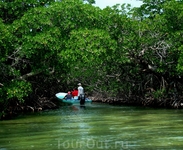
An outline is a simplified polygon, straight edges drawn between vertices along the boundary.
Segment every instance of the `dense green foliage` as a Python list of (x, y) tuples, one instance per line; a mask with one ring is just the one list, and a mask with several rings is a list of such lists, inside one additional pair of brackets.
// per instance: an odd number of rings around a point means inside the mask
[(0, 102), (4, 108), (0, 108), (1, 113), (11, 101), (17, 101), (23, 103), (28, 96), (33, 95), (53, 97), (55, 93), (61, 90), (67, 90), (74, 87), (78, 82), (82, 82), (87, 92), (96, 92), (104, 95), (108, 97), (123, 97), (129, 101), (132, 100), (145, 105), (172, 105), (175, 103), (181, 103), (182, 91), (183, 86), (182, 82), (183, 64), (183, 1), (170, 0), (166, 1), (143, 0), (144, 4), (139, 8), (131, 8), (127, 5), (108, 7), (102, 10), (91, 5), (96, 1), (90, 1), (84, 2), (80, 0), (64, 0), (55, 2), (51, 0), (33, 1), (23, 1), (17, 0), (12, 2), (8, 1), (0, 1), (0, 28), (1, 32), (0, 41), (0, 63), (1, 67), (0, 90)]

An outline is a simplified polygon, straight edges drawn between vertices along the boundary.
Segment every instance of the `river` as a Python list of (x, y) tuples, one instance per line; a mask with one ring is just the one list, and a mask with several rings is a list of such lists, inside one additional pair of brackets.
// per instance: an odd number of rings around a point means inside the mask
[(162, 149), (183, 150), (183, 110), (146, 108), (131, 106), (115, 106), (107, 104), (95, 103), (87, 104), (84, 108), (78, 105), (68, 106), (64, 106), (59, 109), (21, 115), (13, 120), (5, 120), (0, 122), (0, 150), (67, 150), (108, 150), (120, 150), (127, 149), (132, 150), (143, 149), (148, 150), (153, 149), (164, 150)]

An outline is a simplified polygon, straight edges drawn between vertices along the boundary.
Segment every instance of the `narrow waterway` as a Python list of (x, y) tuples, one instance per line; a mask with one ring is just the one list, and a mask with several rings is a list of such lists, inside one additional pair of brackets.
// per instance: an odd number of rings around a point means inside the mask
[(72, 150), (105, 150), (140, 149), (155, 149), (162, 150), (164, 149), (183, 150), (183, 110), (163, 109), (146, 108), (142, 107), (120, 106), (115, 106), (104, 104), (93, 103), (91, 104), (87, 104), (85, 108), (78, 106), (80, 105), (68, 106), (64, 106), (56, 110), (47, 111), (22, 115), (15, 119), (11, 120), (5, 120), (0, 122), (0, 150), (55, 150), (59, 149), (63, 150), (65, 149)]

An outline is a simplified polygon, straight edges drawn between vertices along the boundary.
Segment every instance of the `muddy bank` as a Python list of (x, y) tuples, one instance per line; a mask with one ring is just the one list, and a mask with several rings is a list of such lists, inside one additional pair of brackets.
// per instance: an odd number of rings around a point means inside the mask
[(20, 102), (15, 100), (11, 100), (7, 105), (5, 110), (1, 112), (0, 117), (1, 120), (12, 119), (23, 113), (35, 112), (47, 110), (51, 109), (55, 109), (59, 108), (58, 101), (55, 97), (50, 98), (46, 97), (42, 97), (29, 100), (31, 99), (26, 99), (24, 103), (20, 103)]
[(152, 97), (147, 97), (143, 98), (138, 96), (125, 97), (116, 98), (118, 97), (104, 97), (97, 95), (93, 96), (89, 96), (90, 100), (91, 98), (93, 102), (107, 103), (117, 105), (128, 105), (141, 106), (150, 107), (165, 108), (182, 109), (183, 107), (183, 98), (176, 99), (172, 98), (158, 99), (156, 99)]
[[(5, 111), (1, 112), (0, 116), (1, 120), (7, 119), (11, 119), (17, 116), (22, 113), (33, 112), (43, 111), (45, 110), (58, 109), (60, 106), (60, 101), (54, 96), (52, 97), (32, 97), (28, 99), (26, 99), (24, 103), (21, 103), (15, 100), (10, 101), (10, 103), (6, 106), (7, 108)], [(158, 100), (153, 98), (153, 97), (144, 98), (135, 96), (127, 97), (123, 96), (125, 97), (116, 98), (118, 97), (103, 97), (103, 95), (96, 94), (88, 97), (90, 99), (94, 102), (105, 103), (116, 105), (142, 106), (154, 107), (159, 108), (157, 107), (166, 108), (182, 109), (183, 107), (183, 103), (181, 99), (177, 100), (171, 99), (172, 98), (162, 100)]]

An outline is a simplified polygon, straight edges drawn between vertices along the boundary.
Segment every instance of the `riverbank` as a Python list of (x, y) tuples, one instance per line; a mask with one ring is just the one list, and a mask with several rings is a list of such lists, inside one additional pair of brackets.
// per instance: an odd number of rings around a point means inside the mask
[(90, 96), (89, 98), (94, 102), (107, 103), (117, 105), (122, 105), (139, 106), (152, 107), (163, 108), (178, 109), (182, 109), (183, 107), (183, 99), (181, 98), (174, 100), (176, 99), (171, 98), (167, 98), (162, 100), (160, 99), (156, 99), (152, 97), (148, 97), (144, 98), (136, 96), (126, 97), (116, 98), (118, 97), (103, 97), (100, 95), (96, 95), (94, 96)]
[(20, 114), (25, 113), (35, 112), (47, 110), (55, 109), (59, 108), (59, 104), (57, 99), (54, 97), (50, 98), (46, 97), (41, 97), (43, 98), (38, 98), (25, 100), (25, 102), (23, 103), (18, 102), (20, 101), (13, 100), (8, 103), (5, 110), (4, 111), (0, 113), (0, 120), (3, 120), (12, 119), (16, 117)]
[[(46, 110), (57, 109), (60, 107), (60, 101), (55, 97), (50, 97), (52, 98), (47, 97), (44, 97), (40, 98), (36, 98), (25, 100), (24, 104), (23, 102), (22, 104), (17, 101), (13, 101), (8, 104), (7, 109), (0, 114), (0, 120), (11, 119), (12, 119), (22, 113), (44, 111)], [(169, 100), (165, 100), (164, 104), (162, 101), (161, 103), (154, 99), (152, 99), (146, 100), (139, 97), (132, 96), (129, 98), (124, 97), (120, 98), (114, 97), (103, 97), (102, 95), (96, 94), (95, 95), (89, 96), (87, 97), (90, 99), (94, 102), (102, 103), (106, 103), (114, 105), (123, 105), (136, 106), (140, 106), (162, 108), (166, 108), (181, 109), (183, 108), (183, 104), (181, 100), (177, 101)]]

